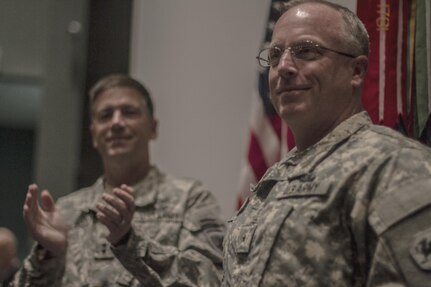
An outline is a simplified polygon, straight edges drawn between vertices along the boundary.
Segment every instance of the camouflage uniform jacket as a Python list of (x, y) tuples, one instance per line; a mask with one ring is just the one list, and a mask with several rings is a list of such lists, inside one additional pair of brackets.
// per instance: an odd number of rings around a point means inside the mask
[(187, 179), (179, 179), (164, 175), (153, 167), (144, 180), (135, 187), (135, 212), (132, 222), (132, 231), (127, 241), (113, 248), (106, 239), (107, 229), (95, 218), (95, 204), (99, 202), (104, 191), (102, 178), (98, 179), (95, 184), (59, 199), (58, 205), (70, 227), (68, 235), (68, 247), (65, 264), (57, 259), (38, 259), (38, 246), (34, 247), (32, 252), (24, 263), (24, 267), (15, 278), (15, 286), (99, 286), (220, 286), (222, 266), (222, 242), (225, 230), (224, 222), (220, 218), (220, 211), (215, 199), (199, 182)]
[(431, 286), (431, 149), (409, 139), (390, 129), (372, 124), (367, 113), (362, 112), (350, 118), (313, 146), (303, 151), (293, 150), (281, 161), (270, 168), (253, 189), (254, 193), (230, 221), (224, 243), (224, 277), (222, 286), (386, 286)]

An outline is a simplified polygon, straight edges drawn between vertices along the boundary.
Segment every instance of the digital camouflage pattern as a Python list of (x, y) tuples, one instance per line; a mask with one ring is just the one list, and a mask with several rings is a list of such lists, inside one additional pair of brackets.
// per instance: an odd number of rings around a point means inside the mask
[(431, 278), (431, 150), (420, 144), (404, 137), (396, 131), (372, 124), (367, 112), (361, 112), (342, 123), (318, 143), (303, 151), (293, 150), (281, 161), (270, 168), (253, 190), (255, 194), (249, 198), (238, 212), (229, 222), (228, 231), (224, 241), (224, 278), (222, 286), (379, 286), (430, 286)]
[(132, 231), (127, 241), (113, 248), (106, 239), (107, 229), (96, 218), (95, 204), (100, 201), (104, 190), (102, 177), (92, 187), (86, 188), (59, 199), (58, 205), (70, 227), (68, 237), (69, 244), (65, 261), (51, 259), (38, 260), (39, 247), (35, 246), (11, 286), (44, 286), (90, 286), (220, 286), (222, 267), (222, 242), (225, 230), (224, 222), (220, 218), (220, 210), (213, 196), (198, 182), (190, 179), (178, 179), (163, 174), (153, 167), (144, 180), (135, 187), (135, 212), (132, 222)]

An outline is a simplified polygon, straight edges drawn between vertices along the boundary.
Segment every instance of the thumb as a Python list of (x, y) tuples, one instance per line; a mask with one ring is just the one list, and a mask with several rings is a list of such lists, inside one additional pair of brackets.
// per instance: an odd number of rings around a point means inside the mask
[(55, 210), (55, 203), (53, 198), (50, 193), (46, 190), (43, 190), (41, 194), (41, 202), (42, 208), (46, 211), (51, 212)]

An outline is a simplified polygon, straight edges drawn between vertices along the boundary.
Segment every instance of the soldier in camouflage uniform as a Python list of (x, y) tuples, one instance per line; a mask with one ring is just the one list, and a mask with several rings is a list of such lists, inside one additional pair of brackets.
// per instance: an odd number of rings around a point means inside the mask
[(282, 160), (270, 168), (253, 189), (254, 193), (230, 221), (224, 242), (224, 277), (222, 286), (386, 286), (431, 286), (431, 150), (419, 143), (406, 138), (397, 132), (385, 127), (373, 125), (367, 112), (363, 111), (360, 94), (368, 63), (368, 34), (356, 15), (343, 7), (322, 1), (294, 1), (287, 2), (286, 9), (275, 25), (270, 48), (259, 53), (260, 63), (269, 69), (270, 100), (282, 118), (293, 131), (297, 146)]
[(111, 75), (100, 80), (90, 92), (90, 101), (92, 122), (91, 129), (94, 147), (98, 150), (103, 160), (104, 174), (93, 186), (85, 188), (61, 198), (56, 205), (47, 190), (41, 192), (41, 207), (37, 202), (38, 188), (35, 184), (30, 185), (24, 206), (24, 218), (36, 243), (11, 286), (160, 286), (220, 286), (222, 266), (222, 242), (225, 229), (224, 223), (220, 218), (220, 211), (213, 195), (195, 180), (172, 177), (159, 171), (149, 160), (149, 142), (156, 137), (157, 122), (153, 115), (153, 107), (148, 91), (139, 83), (130, 77), (122, 75)]

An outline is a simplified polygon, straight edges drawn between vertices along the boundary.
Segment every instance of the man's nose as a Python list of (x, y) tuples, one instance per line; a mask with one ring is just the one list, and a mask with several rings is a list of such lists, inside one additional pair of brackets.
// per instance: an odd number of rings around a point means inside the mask
[(281, 54), (280, 60), (277, 67), (280, 74), (280, 75), (285, 76), (289, 76), (293, 75), (297, 73), (297, 67), (294, 56), (292, 54), (290, 50), (286, 49), (287, 50), (284, 50), (282, 56)]
[(121, 111), (119, 110), (115, 110), (112, 116), (112, 124), (115, 125), (123, 125), (124, 123), (124, 119)]

